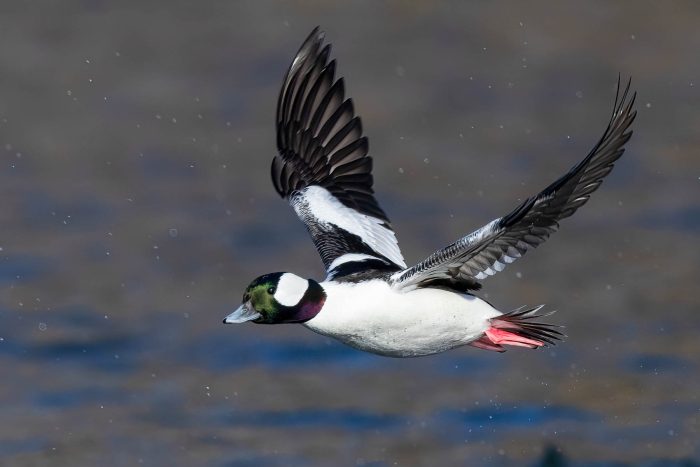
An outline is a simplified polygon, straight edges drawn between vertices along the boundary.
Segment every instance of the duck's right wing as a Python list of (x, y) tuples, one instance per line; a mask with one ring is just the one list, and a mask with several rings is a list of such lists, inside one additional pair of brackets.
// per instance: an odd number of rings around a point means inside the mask
[(558, 229), (560, 220), (570, 216), (589, 199), (591, 193), (597, 189), (606, 175), (612, 170), (614, 163), (624, 152), (624, 145), (633, 133), (629, 128), (637, 114), (633, 109), (636, 93), (628, 97), (630, 86), (629, 80), (621, 96), (619, 78), (615, 103), (610, 121), (602, 137), (588, 155), (568, 172), (537, 195), (527, 199), (506, 216), (494, 220), (478, 230), (437, 251), (415, 266), (396, 273), (390, 278), (395, 288), (408, 290), (428, 286), (443, 286), (458, 290), (475, 290), (481, 287), (478, 281), (503, 270), (505, 266), (519, 258), (529, 250), (538, 246)]

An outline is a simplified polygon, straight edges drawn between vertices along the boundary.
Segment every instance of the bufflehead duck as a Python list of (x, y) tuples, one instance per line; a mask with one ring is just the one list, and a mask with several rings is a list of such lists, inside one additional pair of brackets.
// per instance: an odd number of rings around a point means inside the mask
[(479, 281), (499, 272), (557, 231), (560, 220), (570, 216), (589, 199), (624, 151), (624, 146), (632, 134), (630, 127), (637, 113), (633, 109), (636, 93), (630, 93), (630, 81), (621, 92), (620, 79), (612, 115), (602, 137), (584, 159), (540, 193), (523, 201), (514, 210), (435, 252), (411, 268), (406, 265), (387, 216), (374, 198), (371, 160), (359, 117), (355, 115), (352, 99), (346, 98), (343, 78), (335, 79), (336, 61), (330, 59), (330, 45), (323, 45), (324, 34), (316, 28), (302, 45), (288, 69), (278, 98), (276, 120), (278, 154), (272, 159), (272, 181), (277, 192), (288, 201), (307, 228), (325, 266), (328, 276), (321, 282), (282, 271), (257, 277), (246, 289), (241, 306), (223, 320), (227, 323), (255, 322), (264, 324), (299, 323), (318, 333), (337, 339), (358, 349), (386, 356), (409, 357), (434, 354), (465, 345), (502, 352), (505, 345), (539, 348), (563, 337), (557, 326), (541, 322), (540, 306), (503, 313), (471, 293), (481, 288)]

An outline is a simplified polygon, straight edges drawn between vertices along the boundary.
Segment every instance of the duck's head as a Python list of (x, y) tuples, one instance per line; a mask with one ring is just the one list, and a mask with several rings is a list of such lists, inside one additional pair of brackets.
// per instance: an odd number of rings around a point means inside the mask
[(326, 295), (321, 284), (311, 279), (305, 279), (290, 273), (278, 272), (264, 275), (257, 278), (248, 286), (244, 294), (241, 306), (224, 319), (224, 323), (242, 323), (248, 321), (264, 324), (293, 323), (305, 322), (316, 316), (325, 303)]

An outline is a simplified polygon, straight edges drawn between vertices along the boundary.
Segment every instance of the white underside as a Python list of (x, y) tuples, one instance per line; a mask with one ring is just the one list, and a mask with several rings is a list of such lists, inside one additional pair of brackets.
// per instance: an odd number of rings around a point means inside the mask
[(326, 302), (318, 315), (304, 324), (311, 330), (335, 338), (356, 348), (377, 354), (399, 357), (429, 355), (467, 344), (480, 337), (490, 325), (488, 320), (502, 314), (487, 303), (474, 296), (437, 289), (417, 289), (406, 292), (397, 291), (384, 281), (376, 280), (357, 284), (328, 282), (321, 283), (327, 295)]

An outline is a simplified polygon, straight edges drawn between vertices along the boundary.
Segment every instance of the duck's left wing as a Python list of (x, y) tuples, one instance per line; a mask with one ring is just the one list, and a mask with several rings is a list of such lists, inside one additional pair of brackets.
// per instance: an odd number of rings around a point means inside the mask
[(329, 62), (330, 45), (323, 46), (323, 34), (317, 27), (301, 46), (285, 77), (278, 101), (276, 118), (278, 155), (273, 159), (271, 171), (273, 183), (278, 193), (288, 200), (308, 230), (330, 276), (353, 269), (349, 265), (359, 263), (368, 267), (390, 270), (399, 270), (406, 267), (388, 218), (373, 196), (372, 160), (368, 155), (368, 140), (362, 134), (361, 120), (354, 113), (352, 100), (345, 98), (343, 78), (335, 79), (335, 59)]
[(408, 269), (396, 273), (390, 278), (395, 288), (407, 290), (418, 287), (443, 286), (463, 291), (480, 289), (478, 281), (503, 270), (505, 266), (541, 244), (558, 229), (560, 220), (570, 216), (589, 199), (591, 193), (596, 190), (604, 177), (612, 170), (614, 162), (624, 153), (624, 145), (633, 134), (629, 128), (637, 113), (633, 109), (636, 92), (628, 100), (629, 82), (620, 97), (620, 84), (618, 79), (618, 91), (611, 119), (602, 137), (588, 155), (568, 172), (537, 195), (527, 199), (506, 216), (499, 218), (448, 246), (436, 252), (420, 263)]

